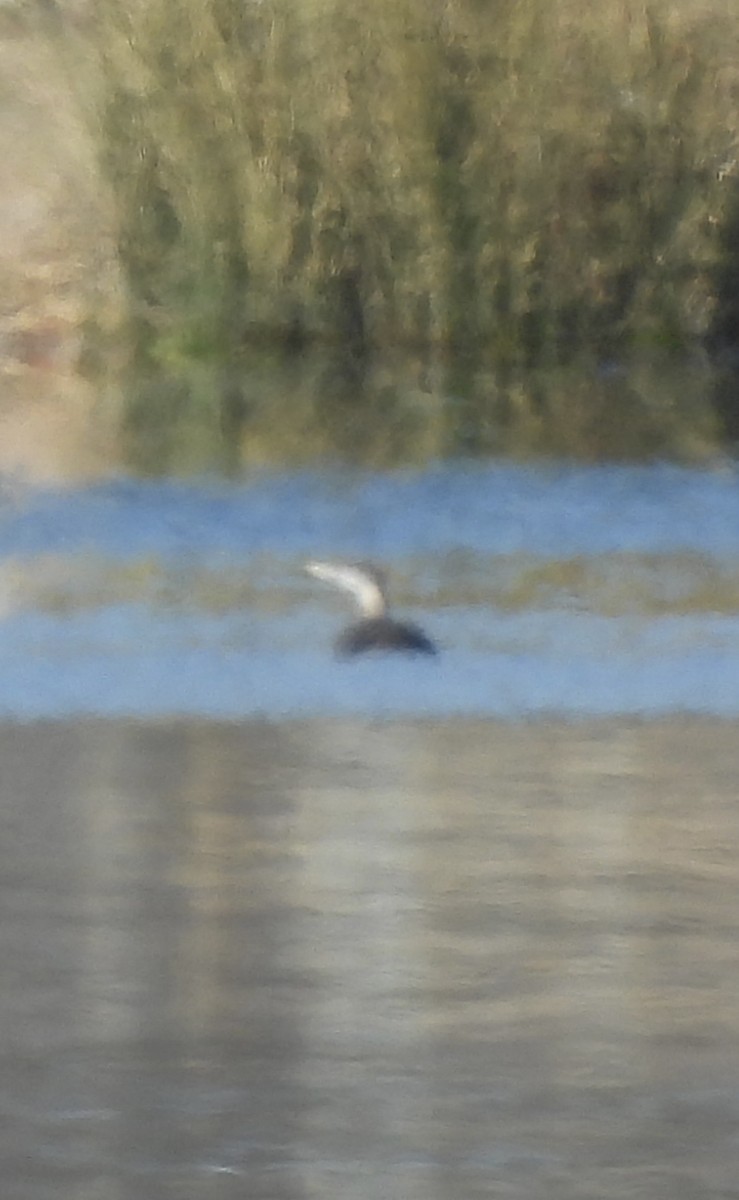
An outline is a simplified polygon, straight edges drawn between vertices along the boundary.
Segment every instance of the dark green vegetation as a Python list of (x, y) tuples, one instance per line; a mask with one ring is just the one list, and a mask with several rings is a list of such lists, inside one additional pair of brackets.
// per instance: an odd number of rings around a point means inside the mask
[[(589, 0), (373, 0), (360, 6), (343, 0), (97, 0), (93, 14), (76, 35), (81, 56), (98, 66), (90, 84), (99, 158), (114, 197), (117, 248), (125, 284), (126, 314), (138, 381), (126, 406), (126, 426), (157, 468), (168, 459), (173, 426), (187, 427), (194, 446), (206, 439), (227, 447), (235, 465), (247, 458), (291, 459), (331, 453), (383, 462), (448, 453), (491, 451), (691, 455), (737, 432), (733, 381), (714, 394), (673, 377), (645, 399), (638, 375), (617, 385), (594, 369), (606, 362), (665, 360), (736, 348), (739, 330), (739, 13), (733, 0), (699, 4), (674, 0), (595, 5)], [(288, 391), (257, 385), (277, 362)], [(585, 358), (593, 370), (569, 374)]]

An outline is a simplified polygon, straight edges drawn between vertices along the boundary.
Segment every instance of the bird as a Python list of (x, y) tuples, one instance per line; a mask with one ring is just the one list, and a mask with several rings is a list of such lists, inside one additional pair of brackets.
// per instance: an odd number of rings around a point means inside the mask
[(411, 622), (398, 620), (390, 616), (388, 609), (386, 576), (383, 570), (372, 563), (364, 562), (346, 564), (312, 560), (305, 564), (305, 569), (310, 575), (350, 592), (357, 602), (362, 616), (340, 634), (335, 644), (337, 655), (345, 657), (371, 652), (400, 652), (428, 655), (438, 654), (437, 647), (418, 626)]

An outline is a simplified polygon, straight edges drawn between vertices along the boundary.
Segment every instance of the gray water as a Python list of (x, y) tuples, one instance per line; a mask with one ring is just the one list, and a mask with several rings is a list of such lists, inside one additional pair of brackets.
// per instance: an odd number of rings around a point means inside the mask
[[(17, 1200), (117, 1200), (243, 1197), (258, 1200), (453, 1200), (486, 1197), (676, 1200), (739, 1196), (739, 660), (739, 488), (735, 473), (672, 469), (456, 467), (400, 476), (284, 475), (237, 484), (110, 482), (89, 489), (42, 491), (7, 481), (0, 510), (0, 962), (2, 1195)], [(301, 573), (303, 560), (312, 556), (374, 557), (390, 567), (398, 609), (420, 622), (443, 648), (438, 660), (334, 661), (330, 644), (348, 616), (343, 600)]]
[(0, 734), (4, 802), (2, 813), (2, 1127), (3, 1195), (25, 1200), (228, 1197), (453, 1200), (463, 1197), (694, 1199), (739, 1194), (739, 807), (736, 802), (739, 744), (734, 723), (675, 720), (643, 723), (358, 722), (345, 720), (221, 725), (92, 723), (6, 727)]

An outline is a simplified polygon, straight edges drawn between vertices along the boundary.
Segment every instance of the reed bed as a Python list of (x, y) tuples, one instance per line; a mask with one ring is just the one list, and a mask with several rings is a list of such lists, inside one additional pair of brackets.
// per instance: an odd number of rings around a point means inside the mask
[[(601, 6), (578, 0), (369, 0), (362, 7), (334, 0), (99, 0), (75, 35), (101, 167), (114, 198), (117, 251), (125, 284), (125, 318), (137, 366), (185, 377), (195, 364), (233, 365), (253, 355), (295, 355), (321, 345), (353, 369), (381, 353), (409, 353), (427, 372), (444, 363), (446, 393), (471, 367), (495, 372), (509, 404), (521, 372), (646, 357), (733, 349), (739, 325), (739, 13), (734, 4), (631, 0)], [(488, 389), (466, 389), (470, 444), (484, 444), (486, 422), (501, 420)], [(241, 429), (248, 416), (243, 395), (224, 383), (213, 414), (219, 424)], [(525, 388), (526, 425), (537, 425), (537, 408)]]

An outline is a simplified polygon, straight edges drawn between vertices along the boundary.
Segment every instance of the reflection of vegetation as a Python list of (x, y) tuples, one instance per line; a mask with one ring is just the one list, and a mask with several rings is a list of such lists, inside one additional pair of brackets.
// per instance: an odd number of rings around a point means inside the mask
[(425, 608), (461, 606), (512, 613), (575, 610), (608, 617), (634, 616), (647, 618), (707, 614), (735, 616), (739, 608), (739, 571), (736, 564), (690, 552), (670, 554), (617, 553), (566, 558), (547, 558), (522, 554), (501, 555), (486, 559), (479, 555), (451, 554), (436, 560), (440, 584), (423, 601)]
[[(545, 558), (521, 554), (486, 556), (454, 553), (434, 557), (432, 572), (434, 587), (424, 590), (418, 560), (407, 574), (395, 572), (397, 603), (408, 607), (421, 603), (426, 609), (458, 607), (511, 613), (576, 610), (611, 617), (627, 616), (656, 617), (696, 614), (736, 614), (739, 609), (739, 570), (735, 564), (688, 552), (680, 554), (609, 554), (563, 558)], [(0, 581), (12, 597), (14, 609), (64, 615), (126, 604), (145, 605), (155, 610), (199, 612), (214, 615), (248, 612), (271, 614), (304, 607), (310, 588), (302, 573), (266, 556), (251, 556), (249, 566), (209, 568), (192, 563), (174, 564), (155, 557), (118, 562), (103, 557), (54, 555), (7, 561), (0, 572)]]
[[(357, 8), (339, 0), (184, 0), (127, 4), (98, 0), (87, 32), (102, 67), (97, 95), (100, 158), (116, 198), (118, 251), (126, 280), (137, 359), (186, 376), (194, 363), (234, 361), (256, 344), (295, 352), (317, 342), (339, 346), (357, 376), (352, 413), (342, 379), (329, 378), (316, 417), (332, 425), (334, 441), (353, 456), (376, 450), (378, 422), (394, 456), (410, 431), (406, 407), (364, 377), (368, 354), (411, 346), (421, 358), (472, 359), (511, 378), (526, 368), (561, 367), (584, 351), (600, 362), (635, 349), (683, 350), (737, 302), (720, 271), (722, 230), (736, 186), (731, 154), (739, 133), (736, 99), (739, 18), (668, 0), (610, 5), (533, 0), (485, 4), (379, 0)], [(630, 442), (668, 440), (651, 405), (640, 415), (638, 394), (616, 415), (597, 388), (556, 410), (507, 382), (498, 400), (462, 389), (448, 448), (483, 449), (529, 424), (538, 449), (544, 428), (565, 451), (609, 452), (607, 429), (622, 451), (625, 422), (635, 422)], [(171, 417), (218, 428), (252, 412), (227, 387), (205, 397), (202, 418), (194, 417), (193, 389), (186, 404), (167, 397)]]
[(234, 377), (220, 368), (196, 364), (186, 377), (181, 374), (147, 373), (129, 381), (123, 423), (126, 453), (129, 460), (141, 473), (156, 475), (164, 472), (191, 473), (210, 467), (229, 473), (241, 467), (239, 436), (243, 424), (246, 396)]
[(665, 457), (701, 462), (713, 452), (718, 440), (717, 422), (706, 399), (711, 374), (698, 368), (691, 372), (682, 365), (607, 372), (573, 367), (501, 374), (450, 367), (432, 372), (405, 357), (367, 361), (360, 370), (337, 355), (316, 352), (298, 359), (250, 355), (248, 367), (226, 374), (220, 365), (199, 364), (189, 375), (147, 376), (131, 383), (125, 424), (129, 459), (142, 473), (181, 472), (215, 469), (229, 472), (248, 465), (302, 465), (329, 460), (380, 467), (423, 463), (435, 458), (510, 454), (520, 458), (551, 454), (596, 461), (610, 457), (634, 460)]

